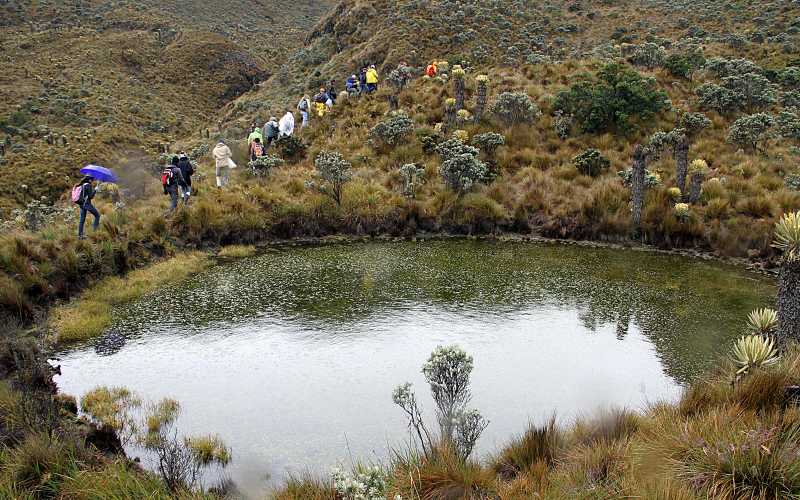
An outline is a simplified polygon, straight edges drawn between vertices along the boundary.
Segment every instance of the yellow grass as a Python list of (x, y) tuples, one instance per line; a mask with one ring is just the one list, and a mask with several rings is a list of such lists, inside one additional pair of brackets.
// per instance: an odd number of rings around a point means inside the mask
[(229, 245), (221, 248), (218, 254), (219, 257), (230, 258), (241, 258), (253, 256), (256, 252), (256, 247), (252, 245)]

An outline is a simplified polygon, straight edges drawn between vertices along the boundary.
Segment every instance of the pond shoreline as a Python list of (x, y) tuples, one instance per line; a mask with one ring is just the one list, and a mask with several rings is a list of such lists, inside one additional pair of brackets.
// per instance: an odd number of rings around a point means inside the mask
[(629, 240), (619, 243), (590, 240), (583, 240), (552, 238), (535, 235), (522, 235), (515, 233), (476, 235), (464, 235), (448, 233), (420, 233), (413, 236), (401, 237), (385, 235), (367, 236), (338, 235), (315, 237), (300, 237), (288, 239), (276, 239), (261, 241), (253, 244), (258, 250), (274, 248), (338, 244), (353, 244), (371, 242), (397, 242), (418, 241), (463, 240), (529, 243), (545, 245), (558, 245), (643, 252), (664, 255), (679, 256), (707, 261), (714, 261), (777, 278), (779, 268), (766, 261), (760, 261), (739, 257), (726, 257), (698, 249), (684, 249), (680, 248), (666, 249), (644, 244), (638, 244)]

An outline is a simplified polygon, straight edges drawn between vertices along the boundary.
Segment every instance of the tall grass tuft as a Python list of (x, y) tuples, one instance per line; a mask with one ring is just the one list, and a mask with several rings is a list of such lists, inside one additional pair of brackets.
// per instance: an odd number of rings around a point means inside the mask
[(521, 436), (516, 438), (500, 452), (499, 456), (494, 459), (493, 470), (503, 479), (510, 480), (529, 471), (539, 463), (552, 468), (565, 448), (565, 439), (562, 431), (557, 427), (554, 415), (542, 426), (530, 425), (527, 431)]

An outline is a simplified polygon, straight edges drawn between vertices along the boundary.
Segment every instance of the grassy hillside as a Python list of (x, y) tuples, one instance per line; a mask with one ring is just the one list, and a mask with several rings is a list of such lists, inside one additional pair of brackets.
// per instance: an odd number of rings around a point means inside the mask
[(47, 204), (57, 201), (75, 177), (77, 168), (89, 162), (113, 163), (122, 158), (157, 152), (160, 145), (217, 124), (217, 110), (273, 73), (302, 41), (329, 4), (323, 1), (277, 2), (240, 1), (228, 2), (96, 2), (70, 1), (66, 2), (8, 2), (0, 7), (5, 13), (0, 28), (0, 56), (5, 62), (0, 84), (0, 143), (6, 143), (6, 154), (0, 160), (4, 181), (0, 190), (0, 210), (6, 218), (10, 209), (45, 196)]

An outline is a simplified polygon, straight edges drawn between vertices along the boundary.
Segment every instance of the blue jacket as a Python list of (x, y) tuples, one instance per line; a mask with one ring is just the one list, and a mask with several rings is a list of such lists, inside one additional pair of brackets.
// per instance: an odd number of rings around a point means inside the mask
[(346, 81), (346, 88), (349, 90), (353, 89), (358, 87), (358, 81), (354, 78), (351, 75)]

